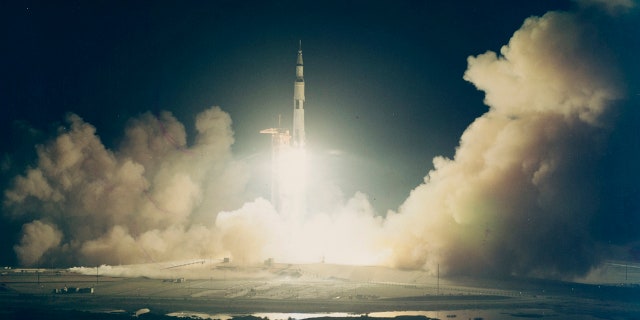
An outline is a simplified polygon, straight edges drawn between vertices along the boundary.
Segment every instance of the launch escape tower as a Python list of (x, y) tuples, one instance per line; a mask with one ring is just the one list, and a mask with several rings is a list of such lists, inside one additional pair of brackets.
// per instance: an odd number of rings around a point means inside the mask
[[(303, 75), (303, 62), (301, 44), (300, 40), (296, 66), (296, 79), (294, 83), (294, 91), (293, 98), (294, 102), (293, 115), (293, 122), (292, 135), (287, 129), (282, 128), (279, 116), (278, 127), (266, 129), (259, 132), (266, 134), (271, 134), (272, 140), (272, 154), (271, 201), (278, 212), (282, 213), (296, 215), (302, 214), (305, 210), (305, 193), (304, 188), (294, 188), (291, 191), (291, 181), (284, 181), (285, 171), (289, 171), (294, 170), (293, 175), (302, 181), (303, 187), (305, 178), (304, 170), (304, 148), (306, 143), (305, 138), (304, 105), (305, 98), (304, 91), (305, 87)], [(283, 160), (291, 157), (291, 153), (297, 154), (295, 150), (298, 150), (296, 159), (302, 163), (294, 164), (293, 168), (287, 166)]]

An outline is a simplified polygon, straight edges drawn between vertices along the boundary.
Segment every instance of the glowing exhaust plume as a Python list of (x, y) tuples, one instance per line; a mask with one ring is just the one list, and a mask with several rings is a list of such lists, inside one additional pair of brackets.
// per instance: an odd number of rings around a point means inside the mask
[(281, 214), (295, 226), (298, 225), (305, 216), (306, 212), (305, 200), (307, 196), (306, 192), (307, 188), (307, 160), (305, 148), (294, 148), (290, 147), (282, 150), (277, 160), (278, 172), (277, 180), (280, 186), (280, 196), (282, 204), (282, 210)]

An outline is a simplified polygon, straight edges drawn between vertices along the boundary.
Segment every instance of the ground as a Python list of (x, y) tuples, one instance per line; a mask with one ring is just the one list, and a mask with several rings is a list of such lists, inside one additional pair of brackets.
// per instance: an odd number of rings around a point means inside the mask
[[(640, 287), (632, 284), (594, 284), (528, 279), (505, 279), (438, 278), (421, 271), (403, 271), (380, 267), (346, 266), (326, 264), (273, 264), (248, 267), (206, 260), (196, 260), (188, 263), (156, 264), (134, 267), (79, 268), (58, 270), (48, 269), (5, 269), (0, 278), (0, 319), (49, 318), (76, 318), (107, 319), (128, 318), (138, 310), (149, 308), (150, 312), (139, 316), (164, 318), (166, 314), (222, 318), (241, 315), (255, 315), (272, 319), (281, 318), (362, 315), (392, 318), (396, 316), (410, 315), (434, 318), (466, 318), (503, 319), (540, 318), (573, 319), (640, 319)], [(69, 293), (76, 288), (93, 288), (93, 293)]]

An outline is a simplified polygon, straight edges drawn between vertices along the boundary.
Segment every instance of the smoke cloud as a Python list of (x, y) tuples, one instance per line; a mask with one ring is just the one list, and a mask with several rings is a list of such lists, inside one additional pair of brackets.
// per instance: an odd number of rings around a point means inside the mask
[(49, 225), (37, 220), (23, 225), (23, 235), (19, 245), (13, 247), (18, 255), (25, 264), (32, 264), (36, 262), (50, 249), (58, 246), (60, 243), (62, 235), (60, 231), (54, 226)]
[(129, 121), (121, 147), (117, 152), (106, 149), (96, 134), (96, 129), (73, 113), (67, 117), (67, 127), (60, 128), (58, 138), (37, 147), (38, 164), (15, 179), (13, 187), (5, 191), (5, 207), (15, 219), (34, 220), (24, 225), (22, 239), (15, 249), (20, 262), (26, 265), (45, 263), (64, 265), (74, 264), (137, 263), (171, 259), (207, 256), (219, 252), (219, 235), (214, 229), (216, 212), (236, 208), (245, 201), (243, 191), (248, 178), (241, 162), (233, 160), (230, 149), (234, 139), (229, 115), (216, 107), (204, 111), (196, 117), (197, 135), (193, 146), (187, 146), (184, 126), (166, 111), (157, 116), (147, 113)]
[(388, 216), (387, 226), (395, 233), (407, 234), (396, 239), (392, 260), (397, 267), (435, 269), (438, 264), (442, 270), (451, 274), (510, 274), (552, 277), (567, 277), (584, 274), (600, 261), (602, 245), (591, 234), (591, 223), (603, 209), (599, 201), (597, 169), (601, 161), (615, 102), (623, 97), (623, 90), (609, 55), (596, 37), (597, 32), (570, 13), (550, 12), (541, 17), (528, 18), (499, 54), (490, 51), (468, 59), (468, 68), (463, 77), (486, 94), (485, 102), (490, 110), (474, 121), (463, 134), (453, 159), (434, 158), (434, 167), (423, 184), (414, 189), (397, 214)]
[(594, 7), (598, 9), (602, 9), (613, 15), (628, 11), (635, 6), (635, 2), (632, 0), (575, 0), (580, 6), (585, 8)]

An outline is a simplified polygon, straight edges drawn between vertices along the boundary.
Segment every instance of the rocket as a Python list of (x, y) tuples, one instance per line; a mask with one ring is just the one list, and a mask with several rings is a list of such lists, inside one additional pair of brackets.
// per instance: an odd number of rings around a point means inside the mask
[(296, 148), (304, 148), (305, 144), (305, 135), (304, 112), (304, 103), (305, 99), (304, 92), (305, 85), (303, 75), (303, 61), (301, 45), (301, 40), (300, 40), (298, 53), (296, 67), (296, 79), (294, 83), (294, 94), (293, 98), (294, 100), (293, 123), (293, 146)]
[(305, 143), (304, 104), (305, 98), (304, 94), (303, 61), (300, 40), (296, 66), (296, 78), (294, 84), (294, 93), (293, 98), (294, 102), (292, 134), (278, 123), (278, 127), (261, 130), (260, 133), (272, 135), (272, 168), (271, 191), (271, 201), (277, 211), (294, 218), (299, 216), (305, 212), (305, 198), (306, 170)]

